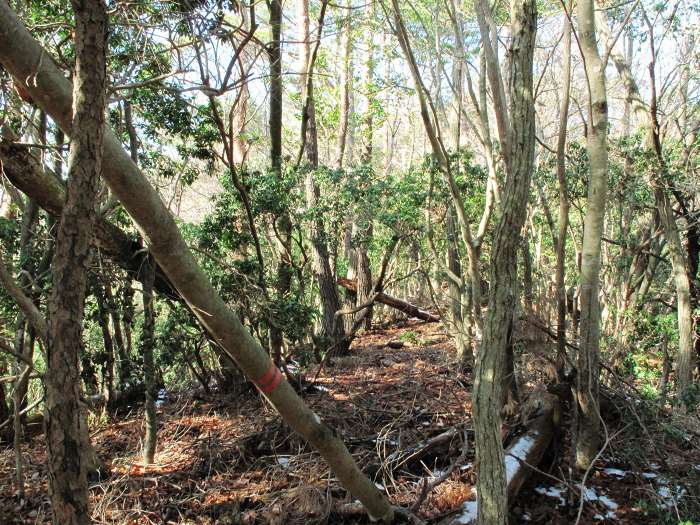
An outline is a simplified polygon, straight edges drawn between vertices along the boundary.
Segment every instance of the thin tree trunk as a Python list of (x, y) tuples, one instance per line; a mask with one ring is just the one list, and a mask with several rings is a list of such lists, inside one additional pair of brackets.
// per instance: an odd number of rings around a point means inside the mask
[(340, 99), (339, 104), (340, 108), (339, 125), (335, 165), (342, 168), (346, 149), (349, 123), (350, 107), (350, 93), (352, 89), (351, 58), (352, 43), (351, 32), (351, 0), (347, 1), (347, 12), (343, 22), (341, 38), (341, 47), (342, 65), (340, 73), (339, 83)]
[[(325, 228), (322, 216), (317, 211), (319, 196), (319, 190), (314, 179), (314, 171), (308, 170), (305, 181), (305, 193), (307, 209), (312, 212), (310, 236), (312, 251), (312, 269), (318, 284), (322, 312), (321, 325), (321, 336), (326, 340), (326, 344), (335, 347), (336, 353), (345, 354), (350, 343), (345, 340), (345, 327), (342, 320), (337, 318), (335, 314), (340, 308), (340, 301), (334, 275), (331, 269)], [(302, 20), (300, 38), (302, 42), (302, 50), (300, 54), (300, 71), (301, 99), (308, 102), (306, 106), (308, 122), (306, 137), (301, 138), (306, 141), (307, 159), (312, 169), (318, 168), (318, 151), (313, 92), (313, 83), (311, 78), (307, 78), (307, 73), (313, 73), (309, 70), (310, 52), (309, 12), (308, 0), (299, 0), (299, 15)]]
[(102, 394), (106, 403), (110, 403), (112, 399), (114, 391), (114, 345), (112, 336), (109, 327), (109, 314), (105, 303), (104, 290), (101, 283), (95, 282), (93, 290), (98, 306), (98, 314), (99, 322), (103, 338), (104, 358), (102, 362)]
[(375, 48), (374, 41), (375, 33), (374, 26), (376, 22), (376, 0), (369, 0), (367, 8), (367, 30), (365, 43), (366, 47), (366, 72), (364, 85), (364, 89), (366, 93), (366, 108), (362, 122), (362, 141), (363, 139), (362, 151), (360, 155), (360, 163), (372, 165), (374, 130), (374, 110), (373, 105), (375, 102)]
[[(26, 400), (29, 379), (30, 367), (26, 364), (18, 360), (13, 368), (17, 376), (15, 383), (12, 397), (13, 401), (13, 444), (15, 456), (16, 479), (18, 495), (20, 499), (24, 498), (24, 483), (23, 462), (21, 450), (22, 434), (22, 418), (21, 413)], [(38, 207), (31, 197), (26, 203), (22, 218), (19, 245), (19, 262), (22, 272), (19, 277), (18, 283), (25, 291), (30, 285), (28, 262), (31, 251), (31, 240), (38, 213)], [(26, 361), (33, 362), (33, 341), (26, 346), (26, 328), (27, 324), (24, 312), (20, 308), (15, 324), (15, 351), (20, 355), (24, 356)]]
[(104, 287), (105, 305), (108, 311), (112, 323), (112, 327), (114, 338), (113, 338), (115, 350), (115, 364), (113, 373), (113, 377), (118, 380), (118, 385), (114, 386), (120, 391), (124, 383), (122, 380), (122, 368), (128, 361), (125, 343), (117, 304), (109, 282), (103, 282)]
[[(282, 13), (282, 5), (281, 0), (269, 0), (268, 5), (272, 38), (268, 48), (268, 53), (270, 65), (270, 99), (269, 122), (271, 149), (271, 165), (281, 178), (282, 160), (282, 101), (283, 97), (281, 45)], [(290, 257), (291, 249), (291, 220), (287, 212), (283, 212), (278, 221), (280, 261), (277, 268), (276, 291), (278, 300), (284, 300), (291, 285), (292, 269)], [(273, 313), (270, 325), (270, 352), (275, 362), (280, 363), (283, 344), (283, 334), (281, 328), (277, 325)]]
[(105, 106), (107, 14), (105, 4), (100, 0), (72, 0), (76, 20), (75, 37), (76, 55), (74, 101), (74, 112), (70, 127), (71, 135), (67, 199), (59, 224), (54, 258), (52, 264), (53, 286), (48, 304), (48, 325), (46, 391), (46, 407), (45, 411), (50, 489), (54, 522), (62, 525), (91, 523), (88, 505), (87, 469), (84, 453), (88, 434), (80, 406), (80, 381), (78, 360), (81, 349), (83, 312), (92, 234), (103, 154), (103, 138), (105, 127)]
[(131, 359), (133, 347), (132, 334), (132, 328), (134, 316), (134, 308), (133, 304), (134, 292), (131, 281), (128, 277), (121, 289), (121, 293), (123, 304), (121, 315), (121, 321), (123, 324), (123, 331), (125, 338), (124, 356), (120, 356), (119, 377), (121, 385), (128, 381), (131, 375), (132, 367)]
[(463, 366), (474, 367), (474, 357), (469, 334), (469, 319), (470, 309), (469, 304), (464, 305), (463, 301), (469, 302), (471, 296), (465, 288), (458, 248), (457, 219), (454, 206), (450, 206), (447, 215), (447, 266), (452, 274), (449, 280), (450, 311), (457, 353), (459, 363)]
[(607, 193), (608, 163), (607, 143), (608, 121), (608, 107), (604, 64), (599, 54), (594, 13), (594, 0), (579, 0), (577, 6), (580, 44), (585, 61), (585, 70), (589, 91), (589, 119), (587, 129), (587, 148), (589, 159), (589, 174), (587, 208), (584, 220), (584, 232), (581, 246), (580, 295), (580, 334), (576, 394), (578, 412), (575, 451), (577, 469), (587, 469), (599, 451), (600, 441), (599, 382), (600, 324), (599, 283), (601, 249)]
[[(478, 522), (483, 525), (507, 524), (507, 508), (506, 475), (501, 435), (501, 410), (514, 378), (512, 374), (512, 336), (515, 307), (517, 303), (517, 255), (521, 240), (521, 230), (525, 221), (527, 204), (534, 161), (535, 131), (535, 120), (532, 79), (534, 46), (537, 27), (537, 8), (534, 0), (520, 0), (511, 4), (511, 34), (508, 90), (510, 107), (500, 118), (511, 123), (501, 132), (505, 140), (506, 180), (502, 214), (496, 228), (490, 267), (490, 287), (487, 314), (484, 324), (484, 338), (479, 350), (473, 395), (474, 422), (476, 447), (478, 510)], [(492, 57), (488, 62), (488, 75), (495, 79), (500, 74), (498, 61)], [(488, 35), (482, 30), (482, 44), (489, 48)], [(488, 8), (483, 1), (479, 9), (484, 17)], [(493, 89), (497, 92), (502, 89), (492, 82)], [(496, 106), (497, 113), (504, 106)]]
[[(558, 232), (556, 240), (556, 262), (555, 279), (557, 310), (557, 351), (556, 364), (559, 378), (563, 379), (566, 362), (566, 298), (565, 275), (566, 245), (569, 217), (569, 210), (568, 191), (566, 177), (566, 142), (570, 95), (571, 65), (571, 23), (568, 16), (563, 16), (563, 60), (562, 80), (558, 138), (556, 151), (559, 200)], [(569, 0), (567, 9), (570, 14), (572, 7), (572, 0)]]
[(157, 416), (155, 403), (158, 396), (156, 380), (154, 357), (154, 338), (155, 314), (153, 289), (154, 277), (154, 266), (149, 258), (143, 269), (141, 282), (143, 289), (142, 293), (144, 314), (144, 319), (141, 340), (141, 348), (143, 359), (145, 394), (144, 424), (145, 428), (143, 443), (143, 461), (145, 465), (153, 464), (157, 440)]

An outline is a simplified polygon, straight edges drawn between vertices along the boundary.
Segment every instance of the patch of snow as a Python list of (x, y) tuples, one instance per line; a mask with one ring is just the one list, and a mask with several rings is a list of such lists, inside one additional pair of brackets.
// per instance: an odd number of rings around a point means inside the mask
[(654, 479), (658, 477), (659, 476), (655, 473), (651, 472), (645, 472), (641, 475), (646, 479)]
[(325, 386), (321, 385), (314, 385), (314, 387), (317, 391), (324, 392), (328, 392), (329, 390)]
[(611, 511), (608, 511), (605, 515), (597, 514), (596, 513), (593, 517), (594, 520), (601, 521), (608, 519), (617, 519), (617, 517), (615, 513)]
[(476, 521), (478, 513), (476, 501), (465, 501), (462, 506), (462, 513), (456, 516), (454, 520), (454, 524), (464, 525), (468, 525), (473, 523)]
[(471, 468), (472, 468), (473, 464), (470, 462), (465, 464), (459, 467), (461, 471), (467, 470)]
[(618, 504), (613, 500), (608, 497), (608, 496), (603, 495), (599, 497), (599, 501), (600, 501), (607, 507), (611, 510), (613, 511), (618, 509)]
[(700, 471), (700, 463), (699, 465), (695, 465), (693, 468), (696, 470)]
[(535, 442), (536, 434), (530, 435), (525, 435), (520, 437), (507, 453), (505, 458), (506, 478), (509, 483), (517, 471), (520, 465), (520, 461), (525, 461), (527, 456)]
[(527, 513), (526, 513), (522, 515), (521, 518), (523, 521), (527, 521), (528, 522), (532, 520), (531, 516)]
[(383, 491), (385, 490), (385, 487), (380, 483), (376, 482), (374, 483), (378, 490)]
[(434, 471), (433, 471), (430, 477), (428, 478), (430, 482), (436, 481), (438, 479), (446, 473), (447, 473), (448, 469), (438, 469)]
[(687, 494), (686, 489), (679, 485), (677, 485), (672, 489), (668, 484), (668, 480), (659, 477), (657, 495), (663, 500), (659, 505), (660, 508), (665, 509), (669, 509), (675, 507), (680, 499)]
[(597, 501), (603, 504), (608, 510), (605, 515), (605, 516), (600, 519), (616, 519), (617, 517), (614, 511), (618, 509), (619, 505), (613, 500), (604, 494), (598, 495), (594, 489), (589, 487), (585, 487), (584, 494), (584, 499), (593, 502)]
[(604, 473), (609, 475), (621, 478), (626, 476), (627, 472), (623, 470), (615, 468), (605, 468), (601, 469)]
[(559, 504), (563, 506), (566, 502), (564, 495), (563, 497), (564, 489), (557, 487), (549, 487), (539, 486), (534, 489), (536, 493), (550, 497), (559, 499)]
[(160, 389), (158, 393), (158, 396), (156, 400), (155, 405), (158, 407), (162, 406), (165, 402), (167, 393), (165, 389)]
[(278, 464), (284, 468), (288, 468), (290, 460), (289, 456), (277, 456), (276, 459)]

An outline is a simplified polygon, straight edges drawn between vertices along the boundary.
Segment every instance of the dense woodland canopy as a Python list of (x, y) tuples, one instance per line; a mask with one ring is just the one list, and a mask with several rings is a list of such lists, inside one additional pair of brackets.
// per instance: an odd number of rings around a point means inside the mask
[(481, 523), (700, 523), (700, 97), (699, 4), (690, 0), (610, 2), (578, 1), (324, 0), (207, 1), (0, 0), (0, 473), (0, 523), (103, 523)]

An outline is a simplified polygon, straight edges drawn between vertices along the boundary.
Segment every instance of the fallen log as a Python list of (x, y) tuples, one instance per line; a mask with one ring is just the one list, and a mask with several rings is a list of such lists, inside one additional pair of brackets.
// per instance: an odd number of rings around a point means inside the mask
[[(376, 297), (375, 302), (381, 303), (405, 313), (411, 317), (415, 317), (427, 322), (438, 322), (441, 317), (421, 309), (412, 304), (387, 294), (379, 292)], [(341, 277), (337, 277), (337, 284), (353, 293), (357, 293), (357, 284), (355, 280)]]
[[(538, 392), (527, 403), (531, 410), (526, 426), (526, 431), (516, 439), (505, 452), (505, 461), (508, 501), (510, 507), (515, 502), (517, 494), (535, 467), (539, 464), (554, 438), (561, 417), (559, 397), (546, 392)], [(439, 525), (465, 525), (476, 523), (477, 517), (477, 501), (465, 501), (458, 513), (442, 521)]]

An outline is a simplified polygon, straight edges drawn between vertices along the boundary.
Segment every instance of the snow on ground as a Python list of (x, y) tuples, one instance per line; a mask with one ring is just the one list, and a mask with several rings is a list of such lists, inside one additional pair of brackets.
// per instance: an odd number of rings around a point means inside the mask
[(477, 501), (467, 501), (463, 503), (462, 509), (462, 513), (455, 517), (454, 523), (461, 525), (468, 525), (476, 521), (477, 517)]
[(555, 487), (554, 486), (550, 487), (539, 486), (534, 489), (536, 493), (553, 498), (559, 498), (559, 505), (565, 505), (566, 501), (563, 488)]
[(506, 454), (505, 461), (507, 484), (513, 478), (519, 467), (521, 461), (526, 461), (528, 455), (533, 445), (538, 434), (534, 433), (521, 436)]
[(625, 477), (627, 473), (626, 471), (620, 469), (614, 468), (604, 468), (600, 470), (608, 475), (613, 476), (620, 478)]

